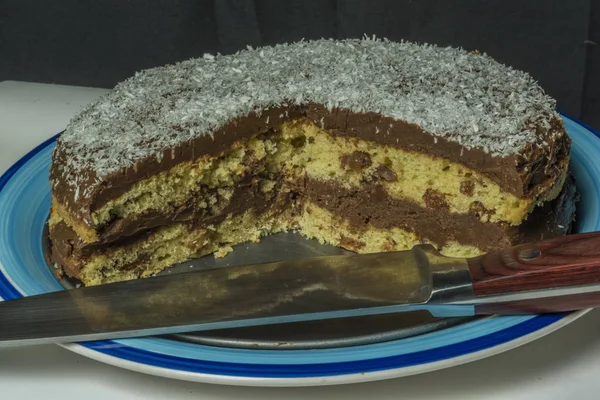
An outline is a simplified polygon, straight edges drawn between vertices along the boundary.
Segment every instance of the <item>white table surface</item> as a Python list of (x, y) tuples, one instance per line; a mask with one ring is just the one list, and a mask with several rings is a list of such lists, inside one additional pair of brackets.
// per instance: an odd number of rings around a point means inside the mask
[[(569, 325), (541, 339), (505, 353), (472, 363), (426, 374), (377, 382), (338, 386), (303, 388), (241, 388), (179, 381), (153, 377), (113, 367), (80, 356), (54, 345), (7, 349), (0, 350), (0, 399), (83, 399), (87, 400), (110, 399), (290, 399), (324, 398), (331, 399), (469, 399), (545, 399), (600, 399), (600, 310), (595, 310)], [(81, 106), (103, 93), (103, 89), (84, 88), (5, 81), (0, 83), (0, 173), (42, 141), (61, 131)]]

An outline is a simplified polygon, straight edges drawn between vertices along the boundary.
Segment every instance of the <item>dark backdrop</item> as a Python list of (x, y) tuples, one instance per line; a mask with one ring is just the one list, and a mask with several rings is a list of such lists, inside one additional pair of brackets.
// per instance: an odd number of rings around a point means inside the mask
[(600, 50), (596, 44), (600, 42), (600, 0), (314, 0), (99, 0), (95, 1), (67, 0), (0, 0), (0, 80), (7, 79), (103, 87), (110, 87), (138, 70), (199, 56), (206, 52), (230, 53), (247, 46), (324, 37), (359, 37), (365, 34), (454, 46), (484, 51), (500, 61), (531, 73), (559, 103), (560, 109), (600, 128)]

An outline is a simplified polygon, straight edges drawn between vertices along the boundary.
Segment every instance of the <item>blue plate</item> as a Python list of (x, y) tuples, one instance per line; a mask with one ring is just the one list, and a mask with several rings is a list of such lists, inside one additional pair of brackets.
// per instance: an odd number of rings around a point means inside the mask
[[(421, 335), (379, 343), (328, 349), (300, 350), (273, 350), (215, 347), (160, 338), (148, 338), (64, 344), (65, 348), (94, 359), (131, 370), (178, 379), (237, 385), (283, 386), (298, 386), (349, 383), (382, 379), (422, 373), (481, 359), (516, 347), (541, 337), (575, 320), (587, 311), (571, 313), (483, 318)], [(47, 267), (42, 246), (42, 234), (50, 205), (50, 189), (48, 174), (55, 137), (38, 146), (9, 169), (0, 179), (0, 298), (10, 299), (64, 289)], [(572, 167), (581, 196), (576, 231), (581, 232), (600, 230), (600, 221), (598, 217), (600, 189), (600, 133), (566, 115), (564, 119), (567, 130), (572, 140)]]

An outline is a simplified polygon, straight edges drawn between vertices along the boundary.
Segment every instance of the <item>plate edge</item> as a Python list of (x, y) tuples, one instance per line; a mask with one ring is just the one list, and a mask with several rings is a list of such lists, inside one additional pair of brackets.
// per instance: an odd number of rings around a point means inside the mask
[(571, 313), (557, 321), (545, 327), (520, 337), (495, 346), (459, 356), (437, 361), (406, 367), (387, 369), (362, 373), (341, 374), (326, 376), (289, 378), (232, 376), (183, 371), (154, 366), (112, 356), (89, 348), (77, 343), (57, 344), (61, 347), (85, 357), (131, 371), (166, 378), (194, 382), (233, 386), (272, 387), (302, 387), (329, 386), (353, 383), (363, 383), (389, 379), (406, 377), (440, 370), (469, 363), (491, 357), (517, 348), (546, 336), (579, 319), (591, 311), (593, 309), (585, 309)]
[[(129, 370), (167, 378), (199, 382), (240, 386), (279, 386), (283, 387), (331, 385), (338, 384), (364, 382), (408, 376), (442, 369), (463, 364), (482, 359), (516, 348), (545, 336), (563, 327), (587, 314), (591, 309), (574, 312), (547, 326), (517, 338), (492, 347), (444, 360), (407, 367), (403, 367), (363, 373), (344, 374), (319, 377), (295, 378), (249, 377), (197, 373), (152, 366), (118, 358), (83, 346), (77, 343), (59, 344), (59, 346), (83, 356)], [(0, 175), (0, 190), (7, 183), (18, 169), (28, 160), (56, 139), (60, 133), (40, 144), (18, 160)], [(583, 127), (595, 136), (600, 137), (600, 132), (566, 113), (557, 111), (564, 117)], [(439, 367), (430, 368), (435, 365)]]

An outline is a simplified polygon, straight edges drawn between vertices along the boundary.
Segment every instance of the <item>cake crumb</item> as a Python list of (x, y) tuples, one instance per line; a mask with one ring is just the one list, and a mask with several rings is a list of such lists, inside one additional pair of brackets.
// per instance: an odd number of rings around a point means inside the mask
[(217, 258), (221, 258), (225, 256), (229, 253), (233, 251), (233, 250), (232, 246), (228, 245), (227, 245), (220, 248), (214, 253), (214, 257)]

